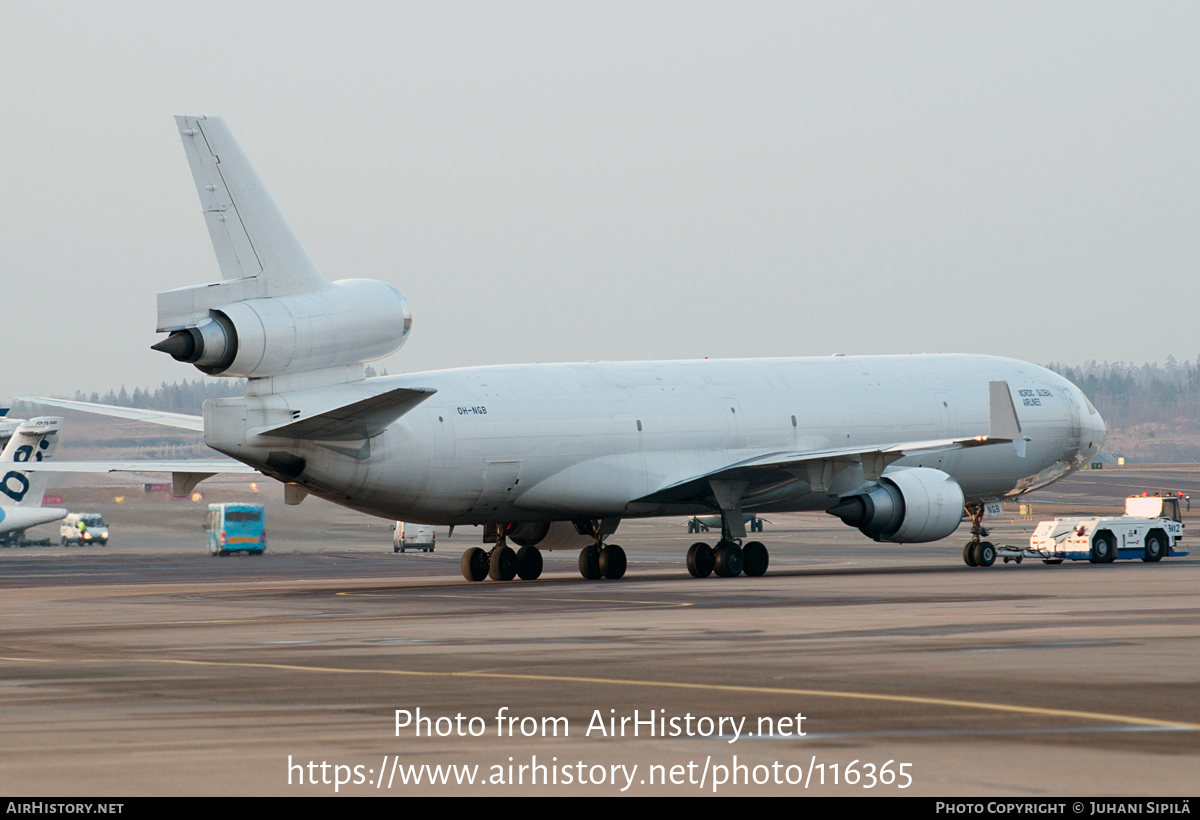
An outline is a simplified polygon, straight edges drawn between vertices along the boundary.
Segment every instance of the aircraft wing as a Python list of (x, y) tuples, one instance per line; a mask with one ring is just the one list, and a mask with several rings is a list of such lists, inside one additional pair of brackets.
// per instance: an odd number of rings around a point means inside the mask
[(750, 492), (743, 498), (747, 503), (757, 494), (800, 480), (806, 480), (818, 493), (828, 487), (836, 473), (850, 463), (861, 463), (865, 480), (877, 480), (887, 466), (907, 456), (924, 454), (990, 445), (1019, 443), (1012, 439), (980, 436), (971, 438), (930, 440), (870, 446), (798, 451), (784, 451), (752, 457), (701, 475), (696, 475), (674, 483), (636, 501), (643, 502), (684, 502), (713, 496), (712, 483), (744, 482)]
[(1024, 457), (1026, 443), (1007, 381), (989, 382), (989, 434), (972, 437), (890, 443), (879, 445), (837, 448), (784, 451), (759, 455), (675, 482), (636, 501), (664, 503), (685, 502), (714, 498), (721, 507), (736, 507), (738, 498), (752, 504), (754, 498), (765, 499), (775, 490), (799, 480), (806, 480), (815, 492), (826, 492), (837, 473), (852, 463), (861, 463), (864, 481), (876, 481), (890, 464), (909, 456), (992, 445), (1011, 444), (1019, 457)]
[(136, 420), (200, 432), (203, 432), (203, 418), (199, 416), (144, 409), (132, 408), (40, 397), (18, 397), (17, 400), (81, 411)]

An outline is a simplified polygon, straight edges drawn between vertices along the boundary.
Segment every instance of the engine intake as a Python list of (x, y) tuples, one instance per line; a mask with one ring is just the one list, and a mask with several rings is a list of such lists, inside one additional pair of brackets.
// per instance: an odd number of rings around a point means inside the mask
[(355, 279), (336, 281), (314, 292), (236, 302), (209, 310), (209, 321), (176, 330), (166, 339), (152, 346), (180, 361), (191, 363), (206, 374), (239, 377), (264, 377), (326, 368), (383, 358), (399, 349), (406, 341), (411, 327), (411, 313), (405, 297), (393, 285), (373, 280)]
[(912, 468), (897, 471), (881, 478), (878, 485), (864, 493), (844, 498), (826, 511), (841, 518), (848, 525), (857, 527), (867, 536), (877, 541), (890, 541), (898, 543), (918, 543), (939, 540), (953, 533), (960, 525), (965, 498), (961, 488), (947, 473), (932, 468)]

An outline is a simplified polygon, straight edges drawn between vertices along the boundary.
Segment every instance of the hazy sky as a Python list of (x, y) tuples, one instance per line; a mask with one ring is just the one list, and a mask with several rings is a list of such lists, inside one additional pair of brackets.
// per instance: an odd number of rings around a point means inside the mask
[(224, 115), (326, 277), (384, 278), (406, 293), (415, 314), (410, 343), (383, 364), (392, 372), (506, 362), (960, 351), (995, 353), (1037, 361), (1156, 360), (1200, 354), (1194, 311), (1200, 301), (1200, 4), (1192, 3), (477, 3), (29, 3), (0, 0), (0, 75), (4, 81), (0, 210), (5, 394), (70, 393), (196, 377), (196, 370), (153, 352), (156, 291), (220, 279), (172, 114)]

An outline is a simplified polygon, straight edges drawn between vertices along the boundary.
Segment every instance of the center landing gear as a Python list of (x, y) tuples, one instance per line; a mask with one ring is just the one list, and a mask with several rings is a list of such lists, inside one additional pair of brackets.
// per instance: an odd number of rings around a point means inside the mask
[(985, 507), (981, 504), (969, 504), (966, 509), (972, 520), (972, 538), (964, 547), (962, 556), (965, 564), (972, 567), (990, 567), (996, 561), (996, 550), (992, 542), (981, 540), (988, 535), (988, 531), (981, 525)]
[(598, 580), (602, 578), (613, 580), (620, 579), (625, 573), (627, 566), (627, 559), (623, 549), (619, 545), (598, 543), (588, 546), (581, 550), (579, 558), (579, 569), (582, 576), (588, 580)]

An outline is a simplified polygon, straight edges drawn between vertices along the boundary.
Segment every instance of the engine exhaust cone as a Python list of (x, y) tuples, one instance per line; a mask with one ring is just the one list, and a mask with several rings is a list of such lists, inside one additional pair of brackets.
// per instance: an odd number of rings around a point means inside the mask
[(868, 511), (862, 498), (858, 496), (852, 496), (843, 499), (837, 504), (827, 510), (827, 512), (840, 518), (849, 526), (860, 526), (868, 520)]
[(166, 339), (153, 345), (150, 349), (167, 353), (177, 360), (182, 361), (189, 361), (195, 352), (196, 343), (192, 335), (185, 330), (174, 332)]

